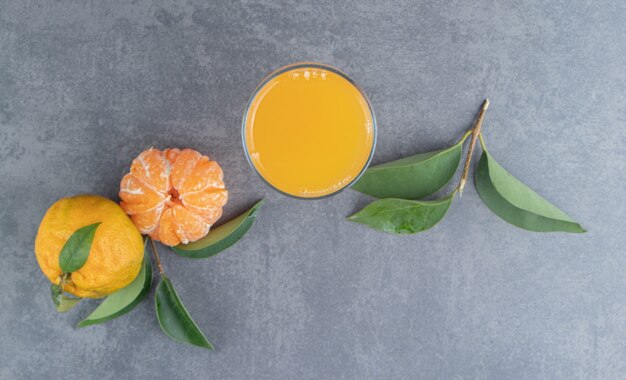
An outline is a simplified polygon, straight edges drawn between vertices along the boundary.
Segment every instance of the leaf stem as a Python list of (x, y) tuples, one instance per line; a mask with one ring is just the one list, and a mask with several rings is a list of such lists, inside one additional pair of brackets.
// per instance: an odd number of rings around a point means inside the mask
[(62, 292), (64, 291), (64, 287), (67, 282), (69, 275), (68, 273), (62, 273), (59, 277), (59, 288), (61, 291)]
[(480, 135), (478, 136), (481, 146), (481, 148), (484, 150), (482, 151), (487, 151), (486, 145), (483, 138), (482, 134), (478, 134)]
[(150, 237), (147, 238), (149, 239), (151, 244), (152, 250), (158, 270), (161, 276), (165, 276), (165, 272), (161, 263), (159, 255), (154, 240)]
[(457, 144), (465, 142), (465, 141), (470, 134), (471, 134), (473, 129), (471, 129), (467, 131), (466, 132), (457, 143)]
[(479, 138), (484, 117), (486, 111), (490, 103), (488, 99), (485, 99), (481, 107), (477, 118), (473, 128), (471, 131), (472, 132), (472, 136), (466, 157), (463, 173), (458, 187), (459, 194), (462, 195), (463, 190), (466, 184), (467, 179), (470, 167), (471, 160), (474, 148), (475, 148), (477, 138)]

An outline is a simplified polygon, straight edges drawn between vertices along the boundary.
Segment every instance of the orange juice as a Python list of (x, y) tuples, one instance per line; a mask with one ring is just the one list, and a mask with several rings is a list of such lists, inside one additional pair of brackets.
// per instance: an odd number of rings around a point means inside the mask
[(366, 167), (373, 153), (375, 141), (375, 116), (364, 93), (346, 75), (331, 67), (319, 64), (304, 63), (288, 66), (273, 73), (261, 83), (250, 100), (243, 121), (243, 133), (244, 147), (251, 164), (261, 177), (279, 191), (299, 198), (317, 198), (335, 193), (353, 183)]

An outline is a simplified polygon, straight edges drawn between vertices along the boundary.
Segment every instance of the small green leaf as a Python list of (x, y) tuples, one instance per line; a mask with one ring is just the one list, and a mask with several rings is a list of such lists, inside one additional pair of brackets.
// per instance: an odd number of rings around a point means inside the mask
[(150, 260), (147, 256), (144, 256), (143, 264), (139, 273), (133, 282), (127, 286), (108, 296), (104, 300), (90, 315), (78, 324), (78, 327), (85, 327), (90, 325), (102, 323), (120, 316), (129, 312), (143, 300), (150, 290), (152, 279), (152, 268)]
[(586, 232), (579, 224), (572, 220), (569, 216), (514, 177), (498, 164), (488, 152), (484, 150), (478, 165), (476, 173), (476, 188), (485, 205), (497, 215), (509, 223), (524, 229), (537, 232), (553, 232), (558, 231), (576, 233)]
[(162, 275), (162, 279), (156, 289), (155, 298), (156, 315), (161, 329), (170, 337), (175, 340), (180, 342), (197, 346), (212, 350), (213, 347), (193, 320), (180, 300), (171, 282), (166, 276)]
[(96, 230), (101, 223), (95, 223), (78, 229), (72, 234), (63, 247), (60, 253), (59, 262), (61, 270), (65, 273), (69, 273), (74, 272), (82, 267), (87, 260)]
[(51, 296), (56, 309), (58, 312), (63, 313), (68, 311), (74, 307), (82, 298), (71, 298), (64, 295), (62, 290), (60, 286), (55, 284), (51, 284)]
[(211, 230), (207, 236), (193, 243), (179, 245), (172, 248), (175, 253), (182, 256), (192, 258), (206, 258), (217, 254), (233, 245), (245, 235), (255, 221), (256, 216), (264, 201), (261, 200), (248, 210), (237, 217)]
[(462, 150), (463, 139), (452, 147), (437, 151), (419, 154), (368, 168), (357, 182), (351, 187), (355, 190), (379, 198), (419, 199), (434, 193), (447, 184), (454, 175), (460, 162)]
[(416, 201), (390, 198), (378, 200), (370, 204), (360, 211), (348, 217), (348, 220), (367, 225), (372, 228), (386, 232), (400, 234), (411, 234), (424, 231), (429, 229), (436, 225), (445, 215), (451, 204), (455, 193), (441, 199), (432, 201)]

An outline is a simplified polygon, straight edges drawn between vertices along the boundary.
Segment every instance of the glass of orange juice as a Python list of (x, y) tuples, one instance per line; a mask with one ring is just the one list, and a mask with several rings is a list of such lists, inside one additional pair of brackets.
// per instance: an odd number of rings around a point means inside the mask
[(304, 62), (285, 66), (267, 76), (259, 85), (249, 101), (244, 114), (242, 126), (242, 136), (245, 153), (252, 167), (270, 186), (284, 194), (298, 198), (313, 199), (333, 195), (354, 183), (366, 169), (373, 155), (376, 139), (376, 119), (370, 103), (362, 89), (344, 73), (328, 65)]

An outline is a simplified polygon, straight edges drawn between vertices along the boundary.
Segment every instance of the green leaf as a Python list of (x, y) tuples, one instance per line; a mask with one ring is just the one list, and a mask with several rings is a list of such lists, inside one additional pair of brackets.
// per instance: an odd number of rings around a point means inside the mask
[(152, 281), (152, 268), (150, 260), (147, 256), (144, 256), (143, 264), (139, 273), (135, 279), (127, 286), (106, 297), (102, 303), (86, 318), (78, 324), (78, 327), (85, 327), (90, 325), (102, 323), (120, 316), (129, 312), (137, 306), (145, 297), (149, 293)]
[(514, 225), (527, 230), (538, 232), (553, 232), (558, 231), (576, 233), (586, 232), (581, 226), (567, 215), (510, 174), (501, 166), (495, 160), (485, 149), (478, 164), (476, 175), (476, 188), (485, 205), (501, 218)]
[(156, 313), (159, 324), (162, 330), (170, 337), (175, 340), (180, 342), (197, 346), (212, 350), (213, 347), (193, 320), (180, 300), (170, 280), (163, 274), (162, 279), (156, 289), (155, 300)]
[(74, 272), (82, 267), (87, 260), (96, 230), (101, 223), (100, 222), (77, 229), (66, 242), (60, 253), (59, 262), (61, 270), (65, 273), (69, 273)]
[(55, 284), (51, 284), (51, 296), (56, 309), (58, 312), (63, 313), (68, 311), (74, 307), (82, 298), (71, 298), (64, 295), (62, 290), (60, 286)]
[(437, 151), (419, 154), (368, 168), (357, 182), (351, 187), (355, 190), (379, 198), (419, 199), (434, 193), (447, 184), (454, 175), (460, 162), (462, 150), (463, 139), (452, 147)]
[(217, 254), (233, 245), (245, 235), (255, 221), (256, 216), (264, 201), (260, 200), (247, 211), (235, 218), (211, 230), (207, 236), (193, 243), (179, 245), (172, 248), (175, 253), (182, 256), (192, 258), (206, 258)]
[(451, 204), (455, 193), (441, 199), (432, 201), (418, 201), (390, 198), (378, 200), (370, 204), (360, 211), (348, 217), (348, 220), (367, 225), (372, 228), (386, 232), (398, 234), (411, 234), (424, 231), (429, 229), (436, 225), (445, 215)]

